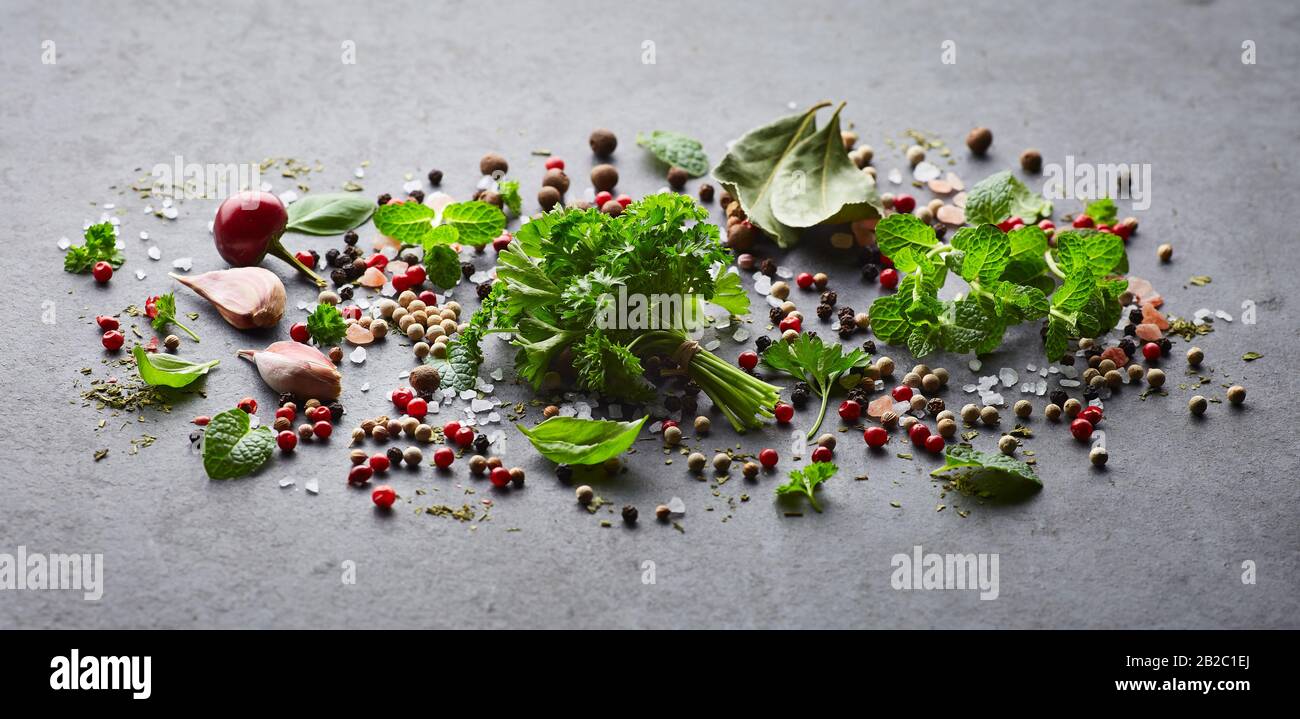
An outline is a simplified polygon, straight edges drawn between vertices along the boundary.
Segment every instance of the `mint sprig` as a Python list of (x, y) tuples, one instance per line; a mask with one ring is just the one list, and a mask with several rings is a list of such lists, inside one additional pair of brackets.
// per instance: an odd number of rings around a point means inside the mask
[(263, 465), (271, 457), (276, 439), (268, 426), (251, 427), (250, 415), (241, 409), (233, 408), (212, 417), (206, 428), (203, 441), (203, 465), (210, 479), (227, 479), (240, 477), (251, 473)]

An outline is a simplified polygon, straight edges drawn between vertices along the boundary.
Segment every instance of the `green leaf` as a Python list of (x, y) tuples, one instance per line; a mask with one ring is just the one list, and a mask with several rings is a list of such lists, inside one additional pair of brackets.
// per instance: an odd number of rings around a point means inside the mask
[(814, 509), (820, 513), (822, 509), (816, 500), (815, 492), (821, 484), (833, 477), (839, 468), (832, 462), (815, 462), (803, 468), (792, 470), (786, 483), (777, 487), (774, 492), (779, 496), (784, 495), (802, 495), (806, 497)]
[(713, 175), (741, 204), (750, 222), (772, 237), (780, 247), (787, 248), (797, 243), (799, 236), (794, 229), (778, 221), (773, 213), (772, 202), (773, 182), (783, 160), (806, 138), (815, 132), (815, 112), (830, 104), (823, 102), (814, 106), (804, 113), (787, 116), (750, 131), (733, 143), (728, 153), (713, 170)]
[(1249, 362), (1254, 361), (1263, 358), (1263, 354), (1253, 351), (1248, 351), (1241, 356), (1241, 360)]
[(1117, 217), (1117, 208), (1113, 200), (1109, 198), (1103, 198), (1089, 203), (1086, 207), (1084, 214), (1093, 219), (1097, 225), (1103, 224), (1112, 225), (1115, 221)]
[(1010, 241), (1006, 235), (994, 225), (984, 224), (974, 228), (960, 228), (952, 239), (952, 246), (963, 253), (960, 270), (961, 276), (969, 282), (989, 283), (996, 280), (1001, 276), (1009, 261)]
[(637, 144), (651, 152), (656, 158), (667, 165), (679, 167), (693, 177), (701, 177), (709, 171), (709, 161), (700, 142), (676, 132), (655, 130), (647, 134), (639, 133), (636, 140)]
[(434, 245), (426, 249), (424, 253), (423, 262), (429, 281), (434, 285), (445, 290), (453, 288), (461, 279), (462, 274), (459, 256), (454, 250), (445, 245)]
[(433, 224), (436, 214), (433, 209), (421, 203), (412, 200), (400, 203), (380, 205), (374, 212), (374, 225), (381, 234), (406, 244), (421, 244), (424, 239), (433, 232)]
[(820, 338), (804, 333), (792, 342), (779, 341), (772, 344), (762, 353), (761, 362), (765, 368), (784, 373), (807, 382), (822, 400), (821, 410), (807, 436), (813, 437), (823, 420), (829, 395), (838, 386), (837, 382), (845, 373), (865, 367), (869, 362), (869, 356), (856, 348), (845, 354), (840, 343), (825, 344)]
[(497, 207), (482, 201), (469, 201), (449, 205), (442, 210), (441, 223), (453, 227), (458, 231), (460, 243), (478, 247), (490, 243), (504, 232), (506, 221), (505, 215)]
[(1057, 235), (1057, 247), (1055, 251), (1059, 266), (1067, 275), (1077, 270), (1083, 269), (1091, 273), (1093, 277), (1100, 278), (1112, 273), (1127, 260), (1123, 239), (1117, 235), (1105, 233), (1090, 229), (1076, 229), (1062, 232)]
[(972, 224), (996, 224), (1013, 216), (1020, 217), (1026, 225), (1034, 224), (1040, 219), (1050, 216), (1053, 205), (1040, 195), (1036, 194), (1008, 171), (1003, 171), (990, 176), (976, 184), (968, 193), (965, 211), (967, 221)]
[(728, 311), (731, 315), (740, 316), (750, 314), (750, 300), (738, 274), (724, 270), (719, 272), (710, 301)]
[(1083, 308), (1089, 300), (1096, 286), (1096, 282), (1092, 275), (1085, 270), (1080, 270), (1070, 273), (1063, 283), (1052, 296), (1052, 308), (1065, 313), (1075, 312)]
[(1000, 279), (1019, 284), (1024, 284), (1030, 280), (1043, 274), (1047, 268), (1044, 256), (1048, 249), (1048, 239), (1045, 232), (1036, 225), (1029, 225), (1012, 231), (1007, 235), (1010, 241), (1008, 264)]
[(1068, 351), (1068, 340), (1075, 330), (1072, 322), (1056, 315), (1050, 315), (1047, 331), (1044, 341), (1044, 352), (1047, 359), (1053, 362), (1059, 361)]
[(199, 364), (193, 363), (169, 354), (146, 352), (144, 348), (137, 344), (132, 350), (141, 380), (152, 386), (163, 386), (181, 389), (197, 380), (219, 364), (219, 359)]
[(922, 257), (939, 243), (934, 228), (924, 223), (917, 217), (909, 213), (895, 213), (881, 220), (876, 227), (877, 243), (882, 254), (892, 260), (896, 268), (901, 272), (911, 272), (916, 269)]
[(939, 316), (941, 335), (941, 344), (946, 351), (958, 353), (971, 353), (987, 340), (989, 332), (996, 329), (1000, 340), (1002, 326), (998, 318), (989, 314), (984, 305), (977, 299), (968, 297), (949, 304), (946, 311)]
[(186, 326), (176, 319), (176, 307), (174, 293), (166, 293), (155, 298), (154, 305), (156, 309), (156, 313), (151, 322), (151, 326), (159, 333), (164, 332), (168, 325), (174, 324), (196, 342), (200, 341), (198, 336)]
[(337, 235), (342, 234), (363, 224), (376, 209), (375, 203), (355, 193), (343, 192), (317, 195), (308, 195), (287, 206), (288, 221), (286, 231), (315, 235)]
[(945, 465), (931, 472), (931, 476), (952, 478), (960, 489), (972, 492), (982, 497), (995, 497), (1008, 500), (1022, 499), (1042, 488), (1042, 483), (1029, 465), (1004, 454), (994, 454), (982, 452), (965, 445), (953, 445), (948, 448), (945, 455)]
[(108, 221), (88, 226), (84, 232), (84, 245), (70, 247), (65, 255), (64, 266), (65, 271), (75, 273), (89, 272), (98, 261), (106, 261), (115, 269), (120, 268), (125, 262), (125, 255), (116, 248), (117, 237), (112, 225)]
[(521, 424), (516, 425), (539, 453), (556, 463), (575, 465), (595, 465), (622, 454), (634, 443), (643, 425), (648, 419), (648, 415), (639, 420), (624, 422), (557, 416), (540, 423), (531, 429)]
[(213, 416), (206, 428), (203, 441), (203, 465), (210, 479), (229, 479), (247, 475), (262, 466), (271, 456), (276, 443), (271, 428), (265, 425), (252, 429), (249, 414), (241, 409), (234, 408)]
[(1032, 321), (1047, 316), (1051, 305), (1047, 297), (1039, 288), (996, 280), (985, 287), (994, 294), (998, 302), (998, 308), (1012, 320), (1016, 322)]
[[(800, 141), (782, 161), (773, 180), (771, 203), (775, 219), (784, 225), (802, 228), (811, 227), (834, 219), (840, 223), (880, 216), (873, 204), (879, 204), (872, 179), (858, 169), (845, 150), (839, 118), (844, 105), (840, 104), (827, 125)], [(841, 211), (847, 207), (853, 208), (847, 215)]]
[(520, 215), (522, 210), (522, 200), (519, 191), (519, 182), (515, 180), (503, 180), (498, 183), (498, 192), (505, 207), (507, 208), (516, 216)]
[(334, 345), (341, 341), (346, 334), (347, 325), (339, 310), (333, 305), (325, 303), (319, 303), (316, 308), (307, 318), (307, 326), (310, 335), (317, 345), (324, 347)]

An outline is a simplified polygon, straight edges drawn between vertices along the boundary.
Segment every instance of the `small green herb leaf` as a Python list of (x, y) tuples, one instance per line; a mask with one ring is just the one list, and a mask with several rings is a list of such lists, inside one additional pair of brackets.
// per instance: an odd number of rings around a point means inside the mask
[(989, 283), (999, 278), (1009, 263), (1010, 241), (1002, 231), (992, 224), (984, 224), (974, 228), (961, 228), (953, 237), (952, 246), (963, 253), (960, 271), (961, 276), (969, 282)]
[(452, 249), (445, 245), (434, 245), (426, 248), (423, 259), (423, 263), (429, 281), (436, 286), (445, 290), (450, 289), (456, 285), (462, 276), (459, 255)]
[(1086, 269), (1097, 279), (1112, 273), (1122, 264), (1126, 264), (1126, 256), (1123, 239), (1117, 235), (1089, 229), (1078, 229), (1062, 232), (1057, 235), (1057, 247), (1055, 253), (1061, 268), (1067, 275), (1078, 269)]
[(959, 488), (984, 497), (995, 497), (1008, 500), (1020, 499), (1042, 488), (1042, 483), (1029, 465), (1006, 455), (981, 452), (965, 445), (955, 445), (947, 448), (945, 465), (931, 472), (931, 476), (945, 476), (953, 479)]
[(815, 492), (822, 483), (830, 479), (838, 471), (838, 467), (832, 462), (816, 462), (804, 468), (792, 470), (786, 483), (777, 487), (775, 491), (778, 496), (794, 494), (806, 496), (814, 510), (820, 513), (822, 510), (816, 499)]
[(876, 231), (877, 242), (882, 254), (892, 260), (896, 268), (902, 272), (913, 272), (921, 262), (920, 258), (937, 245), (938, 241), (934, 229), (910, 213), (895, 213), (883, 219), (877, 224)]
[(748, 295), (744, 288), (739, 275), (725, 270), (719, 272), (710, 301), (728, 311), (731, 315), (742, 316), (750, 313), (750, 303)]
[(317, 195), (308, 195), (290, 204), (287, 208), (288, 218), (287, 231), (313, 235), (337, 235), (342, 234), (363, 224), (376, 209), (374, 202), (355, 193), (342, 192)]
[(132, 350), (140, 377), (146, 383), (152, 386), (163, 386), (181, 389), (197, 380), (219, 364), (219, 359), (199, 364), (193, 363), (169, 354), (161, 353), (150, 353), (138, 344)]
[(973, 224), (996, 224), (1013, 216), (1018, 216), (1028, 225), (1036, 223), (1039, 219), (1050, 216), (1053, 204), (1040, 195), (1033, 193), (1027, 186), (1008, 171), (1003, 171), (990, 176), (976, 184), (968, 193), (965, 211), (967, 221)]
[(203, 462), (205, 470), (211, 479), (229, 479), (247, 475), (262, 466), (271, 456), (275, 443), (274, 435), (269, 427), (263, 425), (252, 429), (248, 412), (234, 407), (213, 417), (206, 428), (203, 443)]
[(656, 130), (647, 134), (638, 133), (636, 143), (650, 152), (660, 161), (670, 166), (680, 167), (693, 177), (701, 177), (709, 171), (709, 161), (700, 142), (677, 132)]
[(516, 425), (542, 455), (556, 463), (587, 465), (599, 464), (624, 452), (634, 443), (643, 425), (648, 419), (648, 415), (636, 421), (621, 422), (557, 416), (544, 421), (531, 429), (521, 424)]
[(164, 332), (169, 324), (174, 324), (196, 342), (200, 341), (198, 336), (186, 326), (176, 319), (176, 307), (174, 293), (166, 293), (155, 298), (154, 303), (156, 311), (151, 323), (154, 330), (160, 333)]
[(321, 302), (307, 318), (307, 326), (310, 335), (317, 345), (324, 347), (336, 344), (342, 340), (346, 334), (347, 325), (340, 311), (333, 305)]
[(458, 232), (458, 242), (477, 247), (488, 244), (499, 236), (505, 228), (506, 219), (501, 210), (492, 205), (482, 201), (469, 201), (449, 205), (442, 210), (441, 223), (455, 228)]
[(516, 180), (503, 180), (498, 183), (498, 192), (505, 207), (509, 209), (512, 214), (516, 216), (520, 215), (522, 210), (522, 200), (519, 191), (519, 182)]
[(410, 201), (379, 206), (374, 212), (374, 224), (383, 235), (408, 244), (420, 244), (433, 230), (432, 223), (436, 214), (433, 209), (421, 203)]
[(1093, 219), (1096, 224), (1113, 224), (1117, 217), (1117, 208), (1113, 200), (1109, 198), (1103, 198), (1089, 203), (1086, 207), (1084, 214)]
[(111, 223), (103, 222), (88, 227), (84, 232), (85, 245), (70, 247), (65, 256), (64, 268), (66, 272), (83, 273), (90, 271), (97, 262), (106, 261), (116, 269), (121, 267), (126, 258), (116, 247), (117, 238)]

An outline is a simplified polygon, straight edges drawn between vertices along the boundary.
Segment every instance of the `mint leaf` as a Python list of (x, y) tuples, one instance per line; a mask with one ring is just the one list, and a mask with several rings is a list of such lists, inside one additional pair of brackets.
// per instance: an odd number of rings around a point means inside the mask
[(317, 345), (324, 347), (337, 344), (345, 337), (347, 328), (346, 323), (339, 310), (333, 305), (321, 302), (307, 318), (307, 326), (310, 335)]
[(1035, 224), (1039, 219), (1051, 216), (1052, 204), (1040, 195), (1036, 194), (1008, 171), (1002, 171), (986, 178), (975, 185), (968, 193), (965, 211), (967, 221), (972, 224), (996, 224), (1013, 216), (1020, 217), (1026, 225)]
[(1113, 200), (1109, 198), (1105, 198), (1088, 203), (1086, 207), (1084, 214), (1093, 219), (1096, 224), (1105, 224), (1109, 225), (1113, 224), (1117, 217), (1117, 208)]
[(479, 247), (488, 244), (501, 235), (505, 228), (506, 218), (499, 208), (482, 201), (468, 201), (449, 205), (442, 210), (441, 223), (455, 228), (459, 234), (458, 241), (463, 244)]
[(250, 414), (240, 409), (234, 408), (213, 416), (206, 428), (203, 441), (203, 462), (205, 470), (211, 479), (229, 479), (247, 475), (262, 466), (271, 456), (276, 443), (271, 428), (264, 425), (251, 430)]
[(871, 305), (869, 313), (871, 320), (871, 328), (874, 335), (884, 343), (894, 345), (902, 344), (906, 339), (908, 328), (908, 324), (903, 312), (907, 303), (899, 294), (878, 297)]
[(941, 335), (941, 344), (946, 351), (960, 353), (975, 352), (980, 346), (988, 341), (990, 333), (995, 332), (999, 342), (1002, 336), (1004, 325), (997, 317), (990, 314), (983, 303), (976, 298), (968, 297), (946, 305), (946, 311), (939, 316)]
[(1001, 281), (991, 282), (986, 288), (994, 295), (998, 303), (998, 312), (1017, 322), (1031, 321), (1045, 317), (1048, 313), (1050, 306), (1047, 296), (1038, 288)]
[(895, 213), (881, 220), (876, 227), (877, 244), (882, 254), (892, 260), (896, 268), (901, 272), (911, 272), (915, 270), (927, 252), (939, 244), (934, 229), (915, 216), (908, 213)]
[(436, 214), (433, 209), (421, 203), (412, 200), (400, 203), (380, 205), (374, 212), (374, 222), (376, 229), (386, 236), (407, 244), (418, 244), (433, 231), (433, 221)]
[(648, 419), (648, 415), (636, 421), (622, 422), (559, 416), (550, 418), (530, 429), (522, 424), (516, 425), (539, 453), (556, 463), (575, 465), (595, 465), (622, 454), (634, 443), (643, 425)]
[(1021, 499), (1041, 489), (1043, 484), (1029, 465), (1006, 455), (981, 452), (966, 445), (955, 445), (948, 448), (945, 455), (945, 465), (931, 472), (931, 476), (945, 476), (952, 479), (959, 489), (970, 492), (982, 497), (995, 497), (1008, 500)]
[(832, 462), (816, 462), (804, 468), (792, 470), (786, 483), (777, 487), (774, 492), (779, 496), (794, 494), (806, 496), (814, 510), (820, 513), (822, 510), (816, 499), (815, 492), (821, 484), (833, 477), (839, 468)]
[(429, 281), (434, 285), (444, 290), (452, 289), (459, 281), (462, 276), (459, 256), (456, 251), (445, 245), (434, 245), (427, 248), (424, 253), (423, 262)]
[(1046, 335), (1044, 339), (1044, 350), (1046, 358), (1053, 362), (1059, 361), (1068, 351), (1068, 340), (1075, 330), (1073, 321), (1054, 314), (1050, 316)]
[(701, 143), (691, 138), (677, 132), (655, 130), (647, 134), (638, 133), (636, 143), (650, 152), (660, 161), (670, 166), (680, 167), (693, 177), (701, 177), (709, 171), (709, 162)]
[(1001, 279), (1021, 284), (1041, 275), (1047, 268), (1044, 256), (1048, 249), (1048, 241), (1046, 233), (1035, 225), (1029, 225), (1012, 231), (1007, 235), (1010, 242), (1008, 264), (1002, 275)]
[(1068, 314), (1078, 311), (1086, 305), (1096, 286), (1095, 279), (1085, 270), (1077, 270), (1070, 274), (1052, 296), (1052, 308)]
[(984, 224), (974, 228), (962, 228), (954, 235), (951, 245), (963, 253), (960, 265), (960, 275), (969, 282), (992, 282), (1001, 276), (1009, 262), (1010, 242), (1006, 235), (994, 225)]
[(1126, 265), (1126, 254), (1123, 239), (1117, 235), (1089, 229), (1078, 229), (1062, 232), (1057, 235), (1057, 246), (1055, 253), (1060, 267), (1067, 275), (1077, 270), (1086, 270), (1096, 278), (1101, 278), (1117, 270), (1122, 264)]
[(143, 347), (137, 344), (132, 351), (140, 377), (146, 383), (152, 386), (163, 386), (175, 388), (183, 388), (197, 380), (219, 364), (219, 359), (200, 364), (190, 362), (170, 354), (146, 352)]
[(341, 192), (328, 194), (314, 195), (310, 194), (288, 205), (287, 209), (288, 219), (286, 231), (315, 235), (337, 235), (342, 234), (363, 224), (376, 209), (375, 202), (351, 192)]

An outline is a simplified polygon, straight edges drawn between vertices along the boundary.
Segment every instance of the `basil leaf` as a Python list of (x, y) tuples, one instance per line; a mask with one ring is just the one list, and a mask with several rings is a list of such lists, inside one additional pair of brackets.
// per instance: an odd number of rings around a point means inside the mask
[(375, 203), (354, 193), (343, 192), (317, 195), (308, 195), (290, 204), (287, 208), (288, 218), (287, 231), (313, 235), (337, 235), (342, 234), (363, 224), (376, 209)]
[(948, 448), (945, 455), (945, 465), (931, 472), (931, 476), (946, 476), (953, 479), (959, 488), (984, 497), (995, 497), (1008, 500), (1024, 498), (1042, 488), (1042, 483), (1029, 465), (1006, 455), (981, 452), (966, 445), (955, 445)]
[(141, 380), (152, 386), (161, 386), (180, 388), (187, 386), (206, 374), (219, 364), (219, 359), (200, 364), (192, 363), (169, 354), (146, 352), (143, 347), (137, 344), (132, 350)]
[(453, 288), (458, 282), (462, 276), (459, 256), (456, 251), (445, 245), (433, 245), (425, 249), (423, 263), (429, 281), (436, 286), (445, 290)]
[(857, 168), (844, 149), (839, 117), (844, 105), (840, 104), (827, 125), (801, 141), (781, 163), (773, 180), (771, 202), (774, 215), (779, 222), (792, 227), (811, 227), (834, 219), (839, 223), (878, 217), (880, 212), (871, 205), (878, 202), (873, 181)]
[(211, 479), (228, 479), (244, 476), (258, 469), (271, 457), (275, 444), (274, 436), (269, 426), (251, 428), (249, 413), (235, 407), (214, 416), (207, 425), (203, 442), (203, 462), (205, 470)]
[(586, 465), (599, 464), (624, 452), (634, 443), (643, 425), (648, 419), (648, 415), (637, 421), (621, 422), (557, 416), (549, 419), (530, 429), (521, 424), (516, 425), (542, 455), (556, 463)]
[(1052, 210), (1051, 202), (1036, 194), (1008, 171), (1002, 171), (986, 178), (975, 185), (968, 193), (965, 213), (967, 221), (972, 224), (996, 224), (1013, 216), (1019, 216), (1027, 226), (1050, 215)]
[(433, 221), (436, 215), (433, 209), (421, 203), (410, 201), (400, 203), (382, 205), (374, 211), (374, 224), (383, 235), (408, 244), (418, 244), (433, 231)]
[(501, 235), (505, 228), (506, 218), (499, 208), (482, 201), (470, 201), (451, 204), (442, 210), (441, 223), (455, 228), (459, 232), (458, 242), (477, 247), (488, 244)]
[(709, 169), (708, 159), (700, 142), (677, 132), (656, 130), (646, 134), (638, 133), (636, 140), (637, 144), (649, 151), (660, 161), (671, 166), (679, 167), (693, 177), (699, 177), (707, 173)]

